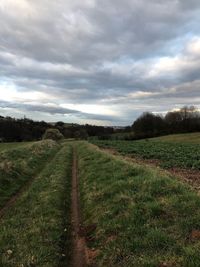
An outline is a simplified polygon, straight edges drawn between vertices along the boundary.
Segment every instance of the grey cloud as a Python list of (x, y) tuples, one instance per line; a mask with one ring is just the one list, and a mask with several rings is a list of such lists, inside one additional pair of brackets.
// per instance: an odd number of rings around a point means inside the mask
[[(186, 44), (191, 41), (192, 36), (200, 36), (200, 2), (196, 0), (171, 0), (163, 1), (153, 0), (149, 1), (143, 0), (105, 0), (99, 1), (95, 0), (75, 1), (63, 0), (56, 1), (38, 0), (10, 1), (2, 0), (0, 7), (0, 80), (5, 80), (15, 85), (18, 91), (36, 91), (43, 92), (54, 98), (57, 104), (62, 103), (95, 104), (119, 105), (125, 103), (120, 108), (122, 116), (132, 119), (130, 114), (132, 110), (136, 114), (140, 104), (141, 109), (145, 106), (153, 109), (153, 101), (156, 105), (159, 98), (166, 103), (164, 109), (170, 108), (172, 104), (188, 102), (188, 97), (192, 103), (194, 97), (198, 98), (198, 82), (195, 88), (190, 89), (200, 78), (200, 60), (198, 56), (187, 51)], [(45, 100), (43, 105), (36, 106), (30, 105), (18, 106), (17, 108), (32, 111), (45, 112), (53, 114), (73, 114), (79, 117), (101, 120), (120, 121), (119, 118), (113, 117), (81, 113), (77, 111), (48, 107), (44, 106)], [(161, 56), (174, 57), (179, 55), (183, 63), (171, 72), (164, 70), (156, 76), (148, 76), (148, 73)], [(129, 98), (130, 94), (139, 91), (156, 93), (142, 97), (138, 96), (133, 99)], [(176, 86), (177, 91), (170, 91)], [(196, 105), (200, 104), (196, 99)], [(130, 111), (124, 112), (126, 108)], [(130, 104), (130, 109), (126, 104)]]
[(36, 112), (47, 113), (53, 115), (61, 115), (76, 116), (81, 119), (95, 120), (106, 121), (114, 121), (119, 118), (114, 116), (104, 115), (99, 115), (87, 113), (76, 110), (60, 107), (55, 105), (55, 106), (46, 105), (42, 104), (30, 104), (16, 103), (5, 101), (1, 101), (0, 99), (0, 108), (3, 109), (12, 109), (21, 110), (27, 112)]
[[(94, 1), (94, 6), (92, 9), (88, 2), (77, 1), (76, 5), (76, 9), (65, 0), (50, 3), (43, 0), (41, 1), (28, 2), (30, 6), (30, 16), (26, 16), (20, 13), (15, 15), (8, 15), (10, 12), (1, 11), (1, 45), (14, 53), (18, 53), (27, 57), (34, 58), (39, 61), (62, 62), (67, 62), (76, 64), (102, 62), (102, 55), (108, 59), (112, 60), (125, 55), (137, 57), (149, 56), (148, 53), (152, 53), (155, 49), (164, 50), (160, 47), (167, 46), (168, 42), (172, 40), (182, 33), (196, 11), (200, 6), (197, 2), (191, 3), (190, 12), (182, 12), (183, 5), (182, 1), (132, 1), (128, 0), (124, 1), (111, 1), (113, 0)], [(22, 16), (20, 19), (18, 15)]]
[(26, 110), (29, 111), (46, 112), (52, 114), (72, 114), (79, 113), (78, 111), (70, 109), (59, 107), (43, 105), (36, 105), (30, 104), (16, 103), (5, 101), (0, 101), (0, 106), (3, 108), (20, 109)]

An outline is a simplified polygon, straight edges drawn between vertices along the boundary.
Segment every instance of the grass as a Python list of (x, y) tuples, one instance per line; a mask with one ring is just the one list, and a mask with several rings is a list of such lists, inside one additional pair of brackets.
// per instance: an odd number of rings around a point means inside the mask
[(53, 141), (47, 140), (46, 141), (42, 141), (27, 145), (23, 147), (19, 147), (12, 149), (7, 150), (0, 153), (0, 208), (3, 207), (6, 202), (13, 195), (30, 179), (34, 177), (43, 167), (46, 163), (55, 153), (60, 147)]
[(101, 147), (106, 148), (111, 148), (115, 149), (123, 155), (127, 155), (131, 156), (132, 155), (145, 159), (155, 159), (159, 160), (161, 167), (168, 168), (172, 167), (176, 167), (194, 169), (200, 169), (200, 144), (181, 143), (165, 142), (157, 141), (157, 142), (150, 140), (130, 141), (111, 141), (107, 140), (103, 141), (93, 141), (93, 143)]
[(69, 247), (70, 219), (70, 203), (72, 154), (71, 147), (65, 145), (48, 164), (35, 180), (29, 190), (20, 197), (15, 204), (15, 206), (10, 209), (2, 220), (0, 226), (0, 266), (7, 267), (55, 267), (62, 266), (68, 259), (70, 255)]
[(0, 143), (0, 152), (7, 150), (14, 149), (22, 147), (24, 147), (32, 145), (34, 142), (11, 142), (9, 143)]
[(114, 267), (112, 266), (135, 267), (152, 267), (165, 266), (169, 267), (173, 266), (178, 267), (196, 267), (200, 266), (200, 239), (193, 237), (193, 232), (200, 233), (200, 197), (185, 185), (153, 169), (134, 164), (128, 163), (117, 158), (100, 151), (92, 146), (83, 143), (77, 145), (77, 150), (79, 157), (79, 172), (83, 221), (86, 229), (94, 229), (87, 233), (88, 246), (98, 253), (95, 266)]
[(152, 141), (156, 141), (161, 142), (159, 141), (165, 142), (182, 143), (183, 143), (200, 144), (200, 132), (196, 132), (196, 133), (177, 134), (170, 135), (159, 137), (149, 139)]

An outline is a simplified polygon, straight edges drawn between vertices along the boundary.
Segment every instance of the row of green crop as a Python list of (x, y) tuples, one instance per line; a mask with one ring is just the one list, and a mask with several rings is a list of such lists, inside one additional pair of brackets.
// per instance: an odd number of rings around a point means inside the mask
[(7, 200), (19, 190), (27, 181), (35, 176), (42, 169), (45, 164), (55, 153), (59, 149), (59, 145), (53, 141), (49, 140), (37, 142), (30, 145), (28, 144), (25, 146), (7, 150), (0, 153), (0, 208), (3, 207)]
[[(71, 147), (65, 145), (46, 166), (33, 182), (31, 186), (17, 201), (12, 208), (8, 210), (6, 214), (0, 222), (0, 266), (7, 267), (27, 267), (31, 266), (44, 267), (55, 267), (62, 266), (67, 262), (71, 252), (65, 250), (69, 248), (70, 232), (70, 206), (71, 176), (72, 154)], [(40, 154), (40, 150), (37, 146), (35, 152)]]
[(93, 250), (93, 255), (98, 255), (95, 259), (95, 266), (104, 267), (122, 266), (125, 267), (154, 267), (163, 266), (186, 267), (195, 267), (200, 266), (200, 239), (198, 235), (200, 232), (200, 197), (191, 191), (188, 187), (183, 185), (179, 182), (153, 169), (134, 164), (128, 163), (105, 153), (101, 152), (92, 145), (80, 144), (77, 147), (79, 158), (79, 175), (81, 190), (82, 213), (89, 247)]
[(93, 143), (101, 147), (106, 148), (111, 148), (115, 149), (119, 152), (124, 155), (135, 155), (142, 158), (147, 159), (156, 159), (160, 160), (161, 166), (167, 168), (172, 167), (176, 167), (196, 169), (200, 169), (200, 144), (193, 144), (158, 142), (148, 141), (93, 141)]

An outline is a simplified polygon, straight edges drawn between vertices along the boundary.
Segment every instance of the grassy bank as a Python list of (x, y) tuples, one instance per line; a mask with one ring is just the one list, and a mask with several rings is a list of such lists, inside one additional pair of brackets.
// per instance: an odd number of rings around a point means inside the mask
[(34, 144), (29, 144), (25, 146), (7, 150), (0, 153), (0, 208), (3, 207), (7, 200), (19, 190), (28, 180), (32, 178), (39, 173), (45, 164), (55, 153), (59, 149), (59, 145), (53, 141), (47, 140), (43, 141), (32, 143)]
[(113, 157), (94, 148), (93, 146), (85, 144), (77, 145), (77, 151), (79, 155), (79, 174), (81, 193), (81, 198), (83, 219), (89, 247), (93, 249), (97, 255), (95, 266), (114, 267), (112, 266), (156, 267), (160, 266), (173, 267), (195, 267), (200, 266), (200, 198), (186, 186), (177, 181), (166, 176), (162, 175), (155, 170), (131, 164)]
[(69, 247), (70, 219), (70, 203), (71, 181), (71, 164), (72, 162), (71, 147), (65, 145), (48, 164), (40, 174), (34, 181), (31, 187), (20, 197), (15, 204), (7, 213), (0, 223), (0, 266), (9, 267), (27, 267), (31, 266), (44, 267), (53, 267), (62, 266), (62, 262), (67, 262), (70, 255)]
[(24, 147), (34, 144), (34, 142), (14, 142), (6, 143), (2, 142), (1, 144), (0, 142), (0, 152), (5, 151), (12, 149), (21, 148), (19, 147)]

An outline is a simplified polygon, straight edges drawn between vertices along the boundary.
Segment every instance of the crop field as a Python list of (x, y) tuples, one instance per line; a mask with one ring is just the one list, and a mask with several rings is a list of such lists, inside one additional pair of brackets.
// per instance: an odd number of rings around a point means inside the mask
[(179, 142), (175, 143), (171, 142), (155, 141), (152, 139), (148, 140), (132, 141), (111, 141), (107, 140), (103, 141), (93, 141), (93, 143), (103, 148), (110, 148), (116, 150), (123, 155), (136, 156), (143, 159), (150, 159), (150, 160), (154, 159), (159, 160), (160, 166), (165, 168), (176, 167), (194, 169), (200, 170), (200, 143), (198, 144), (183, 143)]
[[(162, 173), (158, 169), (136, 163), (130, 162), (117, 155), (112, 155), (85, 141), (66, 141), (59, 143), (49, 140), (18, 145), (0, 152), (1, 165), (0, 174), (0, 267), (84, 267), (88, 266), (107, 267), (200, 267), (200, 197), (195, 190), (166, 173)], [(104, 142), (99, 145), (111, 148), (110, 144)], [(156, 142), (156, 146), (161, 144), (161, 142)]]

